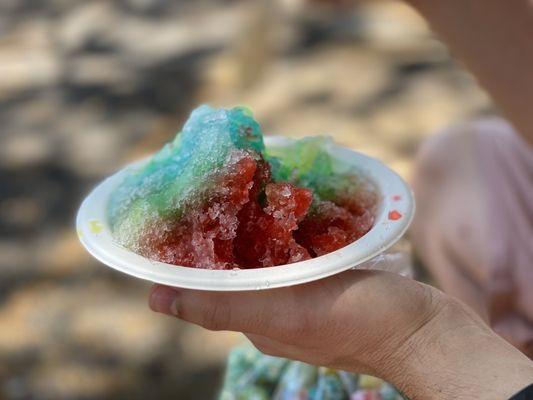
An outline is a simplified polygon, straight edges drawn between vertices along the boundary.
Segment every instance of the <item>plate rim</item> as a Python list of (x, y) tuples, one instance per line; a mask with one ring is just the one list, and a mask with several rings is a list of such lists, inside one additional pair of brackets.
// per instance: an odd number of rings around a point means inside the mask
[[(132, 168), (137, 168), (148, 160), (150, 156), (127, 165), (98, 184), (83, 201), (77, 213), (76, 226), (80, 241), (90, 254), (105, 265), (128, 275), (145, 280), (166, 285), (189, 289), (221, 291), (237, 291), (271, 289), (305, 283), (321, 279), (357, 267), (388, 249), (401, 238), (408, 228), (414, 216), (415, 210), (414, 196), (408, 184), (395, 172), (378, 159), (337, 144), (331, 144), (331, 151), (344, 159), (349, 158), (351, 163), (374, 181), (381, 195), (381, 202), (374, 225), (370, 231), (358, 240), (338, 250), (312, 259), (279, 266), (249, 269), (213, 270), (179, 266), (151, 260), (125, 249), (113, 241), (106, 219), (107, 199), (112, 190)], [(279, 136), (265, 136), (266, 147), (284, 146), (295, 141), (295, 139)], [(388, 214), (397, 210), (397, 219)]]

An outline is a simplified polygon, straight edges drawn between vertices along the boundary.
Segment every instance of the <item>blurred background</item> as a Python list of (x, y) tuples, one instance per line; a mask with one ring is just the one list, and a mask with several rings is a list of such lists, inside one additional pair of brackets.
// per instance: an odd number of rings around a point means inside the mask
[(228, 348), (242, 340), (238, 334), (208, 332), (150, 312), (146, 304), (149, 284), (115, 273), (91, 259), (78, 243), (73, 220), (80, 201), (95, 183), (129, 161), (158, 148), (173, 136), (193, 108), (205, 102), (220, 106), (248, 105), (266, 132), (291, 136), (330, 134), (336, 141), (382, 159), (402, 175), (408, 178), (416, 149), (426, 136), (446, 125), (492, 110), (489, 101), (471, 77), (451, 60), (444, 46), (433, 37), (423, 20), (403, 3), (394, 1), (204, 0), (1, 0), (0, 5), (0, 399), (212, 399), (217, 390)]

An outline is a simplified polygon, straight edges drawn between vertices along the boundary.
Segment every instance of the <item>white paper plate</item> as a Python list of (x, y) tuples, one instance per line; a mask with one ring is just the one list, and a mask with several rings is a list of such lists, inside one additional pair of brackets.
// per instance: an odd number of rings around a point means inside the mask
[[(78, 212), (76, 224), (80, 241), (93, 256), (106, 265), (129, 275), (154, 282), (178, 287), (205, 290), (230, 291), (255, 290), (295, 285), (320, 279), (363, 264), (392, 246), (406, 231), (413, 217), (415, 207), (411, 190), (402, 178), (378, 160), (344, 147), (334, 145), (331, 150), (332, 155), (355, 167), (367, 176), (376, 184), (381, 198), (374, 226), (366, 235), (350, 245), (320, 257), (287, 265), (266, 268), (223, 270), (209, 270), (177, 266), (150, 260), (126, 249), (114, 242), (106, 217), (106, 211), (109, 195), (122, 180), (130, 168), (138, 168), (148, 160), (141, 160), (126, 167), (100, 183), (84, 200)], [(266, 147), (278, 147), (291, 143), (291, 139), (280, 137), (265, 137)]]

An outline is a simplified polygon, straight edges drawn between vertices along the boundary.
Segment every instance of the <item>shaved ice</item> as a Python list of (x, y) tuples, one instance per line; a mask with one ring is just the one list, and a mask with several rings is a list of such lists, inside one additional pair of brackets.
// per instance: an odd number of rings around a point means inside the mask
[(247, 108), (217, 109), (204, 105), (194, 110), (180, 133), (157, 153), (140, 169), (132, 170), (111, 195), (108, 206), (108, 218), (115, 240), (124, 247), (150, 259), (183, 266), (214, 269), (253, 268), (280, 265), (304, 260), (334, 251), (360, 238), (372, 227), (378, 198), (372, 183), (358, 172), (330, 155), (331, 139), (323, 137), (305, 138), (281, 148), (265, 149), (262, 131)]

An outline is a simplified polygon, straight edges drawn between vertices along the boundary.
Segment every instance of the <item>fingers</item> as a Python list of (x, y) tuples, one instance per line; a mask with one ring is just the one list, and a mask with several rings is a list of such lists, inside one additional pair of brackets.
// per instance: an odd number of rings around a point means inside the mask
[[(233, 299), (232, 294), (222, 294), (218, 295), (212, 292), (201, 292), (185, 291), (161, 285), (154, 285), (150, 294), (150, 307), (154, 311), (170, 315), (195, 323), (212, 330), (225, 330), (254, 331), (264, 330), (264, 325), (261, 321), (264, 315), (257, 315), (253, 318), (248, 317), (252, 311), (249, 307), (239, 306), (237, 310), (231, 310), (237, 301)], [(267, 355), (297, 359), (295, 348), (273, 339), (258, 334), (248, 333), (246, 335), (256, 348)], [(247, 314), (241, 316), (243, 308)], [(242, 303), (244, 299), (240, 299), (238, 303)], [(254, 304), (259, 304), (255, 299)], [(256, 292), (254, 298), (258, 297)]]
[(174, 316), (199, 325), (211, 330), (230, 330), (251, 333), (259, 333), (275, 337), (280, 337), (280, 333), (293, 332), (300, 324), (295, 317), (298, 312), (295, 299), (290, 288), (276, 289), (267, 291), (241, 292), (236, 293), (224, 292), (199, 291), (173, 288), (155, 284), (150, 296), (150, 306), (154, 311)]
[(417, 325), (433, 308), (422, 285), (391, 273), (375, 271), (349, 271), (344, 273), (304, 285), (263, 291), (227, 292), (198, 291), (155, 285), (150, 297), (150, 306), (155, 311), (174, 316), (212, 330), (229, 330), (265, 336), (283, 343), (302, 346), (302, 340), (318, 349), (325, 341), (340, 348), (357, 337), (360, 342), (357, 346), (373, 345), (380, 340), (390, 342), (409, 334), (411, 327)]
[[(333, 309), (338, 309), (343, 314), (352, 314), (352, 309), (350, 303), (367, 301), (373, 293), (372, 277), (377, 273), (369, 271), (351, 271), (308, 284), (291, 287), (261, 291), (228, 292), (199, 291), (155, 285), (150, 296), (150, 306), (155, 311), (174, 316), (199, 325), (211, 330), (231, 330), (259, 334), (283, 340), (287, 338), (295, 338), (302, 334), (308, 334), (317, 329), (319, 324), (331, 315)], [(349, 296), (345, 296), (348, 291), (352, 292)]]
[(177, 298), (179, 294), (178, 290), (171, 287), (156, 284), (153, 285), (149, 295), (149, 306), (153, 311), (169, 315), (178, 316), (177, 308)]

